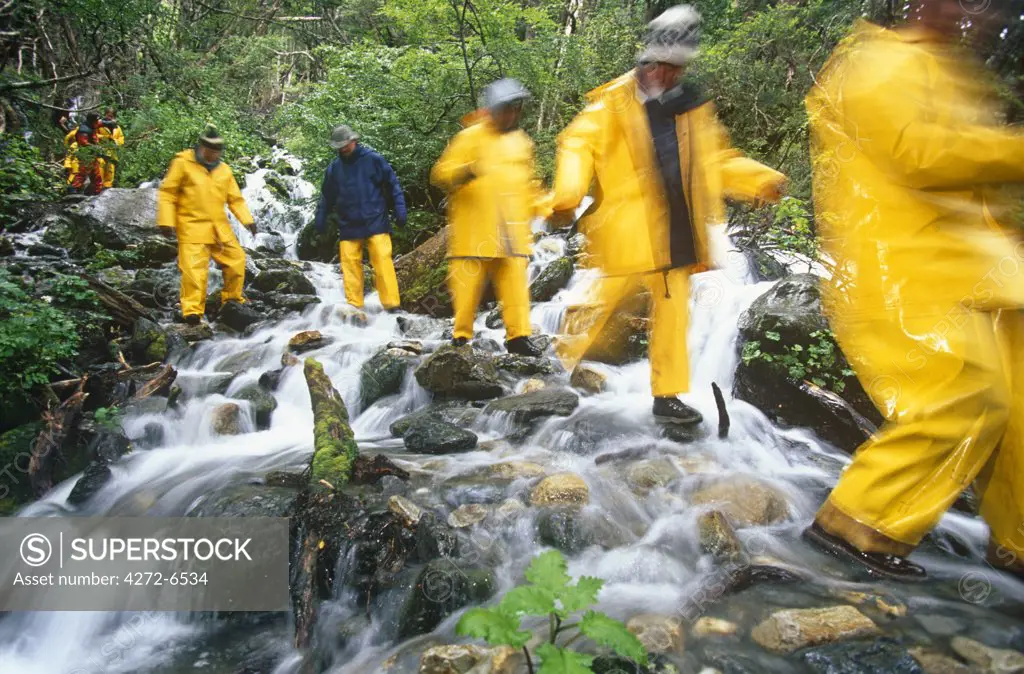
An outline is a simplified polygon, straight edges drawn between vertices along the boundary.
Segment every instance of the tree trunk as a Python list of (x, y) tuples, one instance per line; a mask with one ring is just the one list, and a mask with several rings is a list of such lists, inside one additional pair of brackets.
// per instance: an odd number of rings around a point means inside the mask
[(61, 448), (68, 434), (76, 425), (85, 400), (89, 395), (83, 391), (85, 381), (84, 377), (76, 392), (56, 408), (44, 412), (42, 417), (46, 425), (38, 437), (32, 451), (28, 472), (32, 490), (37, 496), (41, 496), (53, 487), (53, 469), (56, 462), (61, 456)]

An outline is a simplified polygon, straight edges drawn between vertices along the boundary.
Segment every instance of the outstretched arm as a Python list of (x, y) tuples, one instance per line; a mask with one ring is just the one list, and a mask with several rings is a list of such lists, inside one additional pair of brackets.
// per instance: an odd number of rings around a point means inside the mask
[(395, 219), (399, 226), (405, 226), (407, 219), (407, 212), (405, 200), (397, 174), (386, 160), (382, 160), (385, 173), (384, 184), (389, 191)]
[(576, 208), (589, 191), (594, 175), (595, 158), (600, 151), (604, 115), (606, 111), (603, 104), (597, 103), (586, 108), (559, 136), (554, 184), (552, 192), (548, 198), (548, 210), (556, 212), (568, 212)]

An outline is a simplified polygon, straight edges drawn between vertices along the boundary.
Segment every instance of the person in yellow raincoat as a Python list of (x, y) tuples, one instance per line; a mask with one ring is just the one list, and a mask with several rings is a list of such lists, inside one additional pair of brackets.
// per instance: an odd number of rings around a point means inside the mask
[(189, 324), (198, 324), (204, 316), (210, 257), (221, 266), (223, 273), (222, 302), (244, 302), (243, 291), (245, 268), (245, 255), (230, 225), (225, 210), (225, 204), (242, 225), (255, 235), (257, 229), (231, 170), (221, 159), (224, 141), (215, 128), (210, 124), (201, 136), (196, 147), (177, 154), (160, 186), (158, 197), (157, 223), (162, 234), (169, 237), (176, 233), (178, 245), (178, 263), (181, 274), (180, 299), (183, 319)]
[(806, 102), (810, 120), (817, 225), (823, 250), (835, 263), (835, 273), (824, 289), (825, 306), (837, 341), (887, 423), (859, 449), (804, 537), (833, 555), (859, 562), (875, 575), (911, 579), (924, 576), (923, 568), (905, 559), (966, 487), (980, 477), (981, 513), (991, 527), (990, 561), (1021, 571), (1024, 567), (1024, 471), (1020, 435), (1024, 398), (1024, 272), (1024, 246), (997, 225), (1009, 209), (1000, 184), (1024, 182), (1024, 135), (998, 125), (980, 65), (957, 46), (964, 16), (957, 0), (935, 0), (914, 8), (912, 24), (891, 31), (861, 21), (824, 67)]
[(532, 243), (531, 219), (547, 214), (542, 207), (543, 198), (534, 170), (533, 142), (518, 126), (523, 102), (530, 96), (517, 80), (503, 79), (490, 84), (484, 92), (485, 108), (464, 118), (466, 127), (453, 138), (430, 173), (432, 183), (448, 192), (448, 280), (454, 312), (453, 344), (461, 347), (474, 337), (473, 323), (483, 290), (489, 279), (494, 285), (506, 329), (506, 348), (511, 353), (538, 357), (542, 352), (530, 339), (531, 331), (527, 265)]
[(690, 389), (687, 344), (689, 274), (709, 266), (708, 226), (725, 222), (723, 196), (752, 201), (776, 201), (785, 185), (785, 176), (732, 150), (712, 106), (690, 82), (682, 79), (686, 66), (697, 53), (700, 16), (690, 5), (677, 5), (650, 22), (636, 69), (590, 92), (589, 104), (560, 136), (551, 205), (554, 224), (563, 224), (594, 183), (594, 203), (580, 223), (590, 260), (604, 275), (590, 289), (591, 301), (568, 312), (556, 349), (569, 370), (584, 357), (612, 313), (625, 299), (647, 288), (653, 301), (649, 342), (654, 415), (658, 421), (688, 425), (701, 423), (701, 414), (676, 397)]
[(72, 123), (72, 127), (67, 133), (64, 138), (65, 155), (63, 166), (67, 172), (66, 183), (70, 186), (78, 172), (78, 162), (75, 153), (77, 149), (77, 145), (75, 142), (78, 126)]
[[(115, 112), (113, 108), (107, 108), (98, 128), (97, 134), (101, 143), (112, 143), (116, 146), (123, 146), (126, 141), (122, 130), (115, 117)], [(108, 188), (113, 187), (117, 167), (119, 158), (115, 149), (111, 148), (102, 162), (103, 187)]]

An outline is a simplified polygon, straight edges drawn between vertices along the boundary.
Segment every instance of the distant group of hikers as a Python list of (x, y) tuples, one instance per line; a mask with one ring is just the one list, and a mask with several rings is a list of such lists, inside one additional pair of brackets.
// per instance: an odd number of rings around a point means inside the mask
[(70, 193), (98, 194), (114, 185), (119, 158), (117, 149), (125, 143), (124, 133), (116, 118), (114, 109), (107, 107), (102, 118), (95, 112), (89, 112), (79, 124), (63, 116), (57, 124), (66, 132), (64, 139), (65, 153), (64, 166), (66, 174), (66, 183)]
[[(991, 526), (990, 563), (1020, 574), (1024, 569), (1024, 451), (1019, 440), (1024, 414), (1024, 274), (992, 277), (1003, 260), (1018, 260), (1016, 241), (999, 223), (1009, 213), (1000, 185), (1024, 182), (1024, 136), (998, 125), (975, 61), (957, 45), (964, 16), (957, 0), (922, 0), (913, 5), (910, 24), (887, 30), (862, 21), (834, 53), (808, 96), (817, 222), (823, 248), (836, 265), (824, 297), (838, 342), (888, 424), (862, 446), (804, 537), (823, 550), (859, 563), (876, 575), (912, 580), (924, 572), (906, 558), (965, 487), (980, 477), (981, 513)], [(430, 173), (431, 182), (448, 193), (448, 279), (454, 315), (453, 346), (471, 342), (478, 303), (489, 280), (500, 303), (508, 352), (535, 357), (542, 351), (531, 339), (527, 262), (532, 242), (531, 222), (541, 217), (554, 227), (568, 227), (587, 193), (595, 199), (578, 225), (587, 245), (587, 264), (602, 271), (587, 300), (568, 312), (554, 347), (569, 371), (580, 363), (621, 301), (646, 289), (651, 297), (650, 357), (653, 415), (659, 422), (700, 424), (701, 414), (678, 398), (689, 390), (687, 335), (690, 275), (710, 268), (709, 227), (725, 222), (725, 197), (763, 205), (781, 199), (786, 177), (733, 149), (710, 101), (684, 74), (698, 51), (699, 13), (681, 4), (650, 21), (635, 69), (589, 92), (587, 106), (559, 137), (554, 187), (545, 194), (535, 173), (533, 143), (518, 125), (528, 93), (516, 80), (502, 79), (486, 87), (482, 108), (469, 115)], [(182, 317), (191, 324), (202, 321), (210, 256), (224, 268), (223, 302), (241, 301), (246, 257), (228, 223), (224, 205), (253, 233), (255, 226), (230, 169), (219, 160), (224, 142), (212, 127), (175, 159), (160, 188), (158, 223), (164, 233), (178, 232)], [(342, 124), (328, 140), (338, 154), (325, 172), (315, 227), (337, 227), (347, 302), (363, 307), (363, 247), (367, 247), (381, 303), (388, 312), (401, 306), (391, 249), (392, 220), (404, 226), (407, 212), (397, 176), (387, 161)]]

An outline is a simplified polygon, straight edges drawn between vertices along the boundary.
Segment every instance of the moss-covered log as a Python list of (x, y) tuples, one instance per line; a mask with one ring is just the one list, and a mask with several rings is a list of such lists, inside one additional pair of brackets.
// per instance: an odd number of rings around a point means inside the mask
[(349, 422), (347, 410), (341, 397), (332, 385), (321, 364), (313, 358), (306, 358), (304, 365), (304, 373), (314, 414), (314, 454), (311, 462), (310, 485), (318, 485), (322, 479), (336, 488), (348, 482), (358, 450)]

